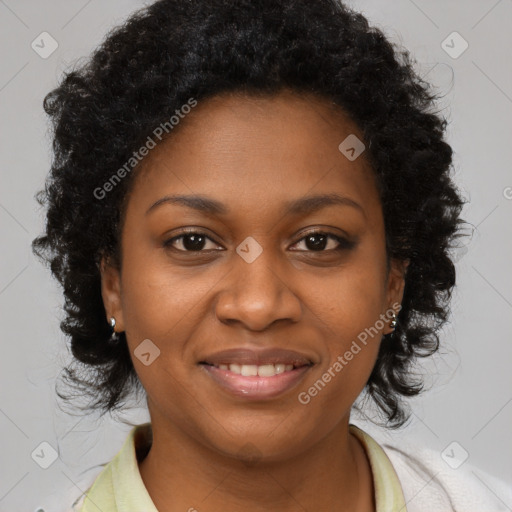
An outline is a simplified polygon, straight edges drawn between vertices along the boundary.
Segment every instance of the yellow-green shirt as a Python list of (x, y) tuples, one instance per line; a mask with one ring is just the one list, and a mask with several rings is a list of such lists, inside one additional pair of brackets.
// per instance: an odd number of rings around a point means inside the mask
[[(133, 427), (119, 452), (104, 468), (87, 491), (73, 504), (73, 512), (158, 512), (145, 486), (139, 471), (138, 463), (148, 452), (151, 442), (151, 423), (145, 424)], [(361, 429), (351, 424), (349, 429), (361, 442), (365, 449), (370, 462), (373, 478), (375, 493), (376, 512), (406, 512), (405, 502), (399, 479), (387, 455), (377, 442)]]

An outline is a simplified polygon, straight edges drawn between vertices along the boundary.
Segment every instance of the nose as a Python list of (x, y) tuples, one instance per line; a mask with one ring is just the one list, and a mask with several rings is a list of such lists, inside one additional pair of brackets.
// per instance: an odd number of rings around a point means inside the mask
[(263, 251), (255, 261), (248, 263), (237, 255), (235, 259), (234, 266), (223, 281), (223, 288), (218, 294), (215, 306), (217, 319), (226, 324), (240, 323), (252, 331), (262, 331), (266, 329), (272, 324), (279, 321), (287, 321), (294, 324), (300, 320), (302, 313), (301, 301), (294, 291), (294, 286), (288, 273), (271, 258), (270, 251)]

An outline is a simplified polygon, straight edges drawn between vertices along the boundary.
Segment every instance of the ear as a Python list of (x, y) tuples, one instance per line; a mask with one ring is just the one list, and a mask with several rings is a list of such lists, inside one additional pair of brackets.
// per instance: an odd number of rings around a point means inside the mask
[(110, 318), (114, 317), (116, 321), (115, 331), (120, 332), (124, 331), (124, 321), (121, 303), (121, 291), (120, 272), (117, 266), (113, 264), (111, 260), (107, 257), (103, 256), (100, 263), (101, 287), (102, 296), (108, 323), (110, 323)]
[[(390, 263), (390, 268), (388, 276), (386, 302), (388, 312), (391, 308), (395, 313), (395, 315), (399, 315), (400, 306), (402, 302), (405, 285), (405, 279), (407, 267), (409, 266), (410, 260), (404, 260), (392, 259)], [(393, 332), (393, 328), (388, 328), (389, 332), (384, 333), (387, 334)]]

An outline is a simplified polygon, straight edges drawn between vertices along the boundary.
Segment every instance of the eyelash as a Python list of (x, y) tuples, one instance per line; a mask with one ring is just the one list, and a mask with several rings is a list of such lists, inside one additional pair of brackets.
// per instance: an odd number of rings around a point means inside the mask
[[(323, 253), (338, 252), (355, 248), (356, 243), (347, 239), (326, 231), (319, 230), (315, 230), (306, 234), (293, 245), (295, 245), (310, 236), (319, 235), (325, 235), (329, 238), (334, 239), (339, 245), (337, 248), (328, 250), (312, 251), (314, 250), (299, 250), (295, 252)], [(194, 230), (188, 230), (183, 232), (179, 235), (165, 241), (162, 245), (166, 248), (170, 248), (183, 253), (195, 253), (208, 252), (209, 250), (188, 251), (188, 250), (175, 249), (172, 245), (174, 241), (181, 239), (188, 235), (200, 235), (215, 243), (215, 241), (202, 232)]]

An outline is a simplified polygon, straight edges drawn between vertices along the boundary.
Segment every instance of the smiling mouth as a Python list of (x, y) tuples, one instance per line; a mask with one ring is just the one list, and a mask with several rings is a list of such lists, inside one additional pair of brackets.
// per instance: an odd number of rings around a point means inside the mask
[(199, 363), (204, 365), (213, 367), (246, 377), (270, 377), (284, 373), (293, 371), (293, 370), (307, 366), (311, 366), (313, 364), (289, 364), (281, 363), (257, 365), (243, 364), (232, 363), (230, 364), (213, 364), (204, 361)]
[(259, 365), (230, 363), (230, 364), (201, 362), (198, 366), (204, 370), (206, 375), (231, 397), (238, 400), (253, 401), (271, 400), (291, 391), (299, 384), (314, 365), (313, 363), (307, 364), (297, 361), (297, 367), (293, 364), (275, 363), (267, 363)]

